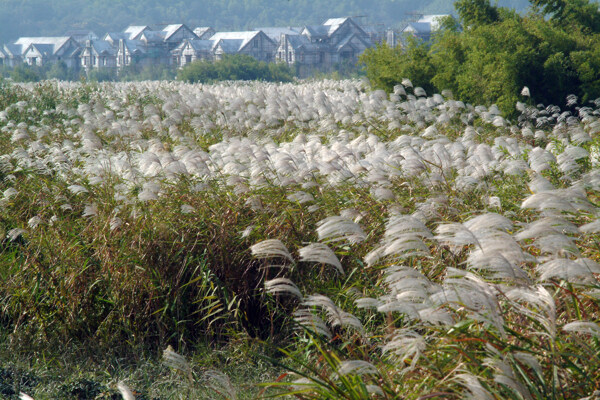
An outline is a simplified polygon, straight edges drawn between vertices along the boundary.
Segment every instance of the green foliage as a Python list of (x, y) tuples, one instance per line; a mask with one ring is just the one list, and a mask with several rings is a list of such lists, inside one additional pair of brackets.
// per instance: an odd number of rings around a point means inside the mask
[(584, 0), (573, 2), (549, 1), (535, 1), (535, 12), (522, 16), (484, 0), (460, 0), (456, 5), (462, 24), (466, 29), (461, 31), (451, 24), (443, 24), (443, 29), (433, 37), (431, 45), (419, 44), (412, 40), (404, 49), (390, 49), (383, 46), (365, 53), (361, 60), (365, 63), (368, 77), (375, 86), (389, 91), (405, 77), (411, 79), (415, 84), (438, 91), (450, 89), (458, 99), (475, 104), (497, 104), (506, 115), (515, 115), (515, 102), (526, 100), (519, 94), (522, 88), (528, 85), (535, 103), (554, 104), (563, 104), (567, 95), (574, 94), (584, 101), (592, 100), (600, 96), (600, 34), (596, 33), (596, 20), (600, 15), (596, 5)]
[(597, 33), (600, 32), (600, 12), (596, 3), (589, 0), (531, 0), (532, 5), (539, 8), (544, 14), (549, 15), (551, 19), (555, 21), (561, 26), (568, 28), (572, 28), (589, 30)]
[(90, 82), (98, 82), (113, 81), (117, 80), (117, 73), (115, 69), (109, 68), (96, 68), (98, 69), (93, 69), (88, 73), (87, 78)]
[(250, 56), (246, 55), (224, 55), (222, 59), (217, 61), (196, 61), (187, 65), (177, 73), (177, 79), (182, 81), (194, 83), (194, 82), (207, 83), (226, 80), (259, 80), (273, 82), (288, 82), (292, 80), (294, 75), (291, 69), (285, 64), (269, 64), (261, 62)]
[(461, 23), (466, 27), (474, 27), (482, 25), (489, 24), (499, 21), (499, 15), (497, 7), (492, 6), (489, 0), (459, 0), (455, 2), (455, 7), (459, 15)]
[(370, 48), (365, 51), (361, 57), (361, 61), (366, 67), (366, 74), (372, 85), (377, 88), (383, 89), (387, 91), (392, 91), (394, 86), (401, 82), (403, 77), (409, 77), (412, 81), (413, 85), (423, 87), (426, 91), (433, 90), (432, 80), (434, 77), (434, 68), (430, 54), (430, 49), (429, 44), (412, 37), (407, 37), (407, 45), (405, 49), (400, 47), (392, 48), (385, 44), (381, 44), (374, 48)]
[(38, 67), (32, 67), (25, 64), (21, 64), (13, 68), (11, 72), (10, 71), (10, 76), (14, 81), (19, 82), (35, 82), (39, 81), (43, 78), (42, 73)]
[(79, 80), (80, 76), (78, 72), (76, 72), (73, 68), (69, 68), (64, 61), (60, 61), (52, 64), (45, 75), (45, 79), (55, 79), (63, 81), (74, 81)]
[(158, 63), (145, 64), (134, 63), (122, 69), (118, 72), (118, 77), (115, 77), (116, 71), (112, 72), (112, 76), (110, 80), (131, 81), (158, 80), (171, 80), (175, 78), (176, 74), (175, 68), (171, 66)]

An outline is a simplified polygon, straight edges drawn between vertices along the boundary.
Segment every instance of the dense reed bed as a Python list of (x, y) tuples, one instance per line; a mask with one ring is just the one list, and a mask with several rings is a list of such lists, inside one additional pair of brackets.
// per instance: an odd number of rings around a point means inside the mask
[[(291, 84), (237, 83), (198, 85), (169, 82), (90, 84), (51, 82), (22, 86), (3, 84), (0, 96), (0, 275), (0, 324), (5, 351), (35, 357), (66, 351), (101, 360), (119, 356), (134, 360), (139, 352), (162, 353), (165, 366), (181, 385), (180, 398), (202, 398), (207, 387), (218, 397), (289, 396), (304, 399), (476, 398), (567, 399), (592, 396), (600, 380), (599, 263), (600, 103), (581, 104), (572, 95), (564, 108), (531, 104), (524, 89), (519, 121), (504, 120), (497, 107), (472, 106), (453, 99), (452, 93), (428, 94), (406, 80), (390, 94), (371, 90), (362, 81), (323, 81)], [(235, 378), (196, 364), (194, 352), (200, 344), (213, 348), (251, 348), (255, 361), (273, 364), (271, 383), (252, 390), (236, 387)], [(110, 390), (128, 399), (139, 380), (111, 376)], [(42, 383), (23, 388), (43, 394)]]

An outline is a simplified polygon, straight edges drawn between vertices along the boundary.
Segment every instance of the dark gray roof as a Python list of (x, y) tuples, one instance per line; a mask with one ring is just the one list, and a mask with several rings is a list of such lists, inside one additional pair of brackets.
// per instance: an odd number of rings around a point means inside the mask
[(413, 31), (419, 34), (430, 34), (431, 32), (431, 23), (425, 22), (411, 22), (407, 24), (407, 27), (402, 30), (406, 32)]
[(4, 48), (8, 56), (9, 55), (18, 56), (22, 54), (23, 50), (25, 50), (22, 45), (16, 44), (9, 44), (4, 44)]
[(214, 44), (215, 43), (211, 40), (193, 39), (195, 40), (189, 40), (187, 41), (195, 51), (210, 51), (212, 48)]
[(148, 42), (158, 43), (162, 42), (167, 39), (166, 38), (166, 32), (164, 31), (155, 31), (145, 30), (140, 36), (140, 38), (144, 37)]
[(365, 47), (369, 47), (372, 45), (368, 41), (364, 40), (360, 35), (353, 34), (346, 36), (337, 46), (338, 51), (340, 50), (355, 38), (362, 42)]
[(301, 34), (300, 33), (302, 29), (301, 27), (264, 27), (260, 28), (255, 28), (256, 31), (261, 31), (267, 35), (270, 39), (278, 43), (280, 39), (282, 34), (293, 35)]
[(314, 51), (325, 50), (329, 49), (329, 45), (325, 43), (314, 43), (310, 41), (310, 39), (303, 35), (287, 35), (288, 42), (293, 49), (297, 50), (301, 48), (305, 49), (307, 51)]
[(46, 56), (51, 56), (54, 52), (54, 45), (52, 44), (42, 44), (32, 43), (25, 51), (26, 54), (28, 50), (32, 48), (38, 51), (41, 55)]
[(329, 34), (329, 26), (321, 25), (310, 25), (304, 27), (303, 32), (305, 32), (311, 37), (317, 38), (318, 37), (327, 37)]
[(100, 40), (93, 40), (95, 41), (91, 41), (91, 45), (98, 54), (106, 53), (104, 54), (112, 55), (116, 54), (116, 49), (112, 46), (108, 42)]
[(215, 43), (214, 47), (220, 47), (225, 53), (230, 54), (234, 54), (243, 48), (244, 40), (242, 39), (219, 39), (221, 40), (210, 39), (211, 42)]

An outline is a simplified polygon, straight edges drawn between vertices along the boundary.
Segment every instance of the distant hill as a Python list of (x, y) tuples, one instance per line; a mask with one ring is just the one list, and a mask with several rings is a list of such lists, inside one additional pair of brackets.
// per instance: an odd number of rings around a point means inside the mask
[[(290, 26), (322, 23), (327, 17), (346, 16), (366, 16), (359, 20), (363, 23), (380, 24), (387, 27), (395, 26), (408, 18), (407, 13), (415, 12), (438, 13), (448, 13), (453, 11), (452, 2), (447, 0), (287, 0), (203, 0), (197, 1), (165, 0), (0, 0), (0, 43), (11, 41), (21, 36), (60, 35), (71, 29), (90, 29), (100, 35), (108, 31), (120, 31), (130, 24), (184, 23), (193, 28), (197, 26), (211, 26), (220, 30), (236, 30), (270, 26)], [(527, 0), (500, 0), (499, 5), (512, 7), (520, 11), (525, 11), (529, 4)]]

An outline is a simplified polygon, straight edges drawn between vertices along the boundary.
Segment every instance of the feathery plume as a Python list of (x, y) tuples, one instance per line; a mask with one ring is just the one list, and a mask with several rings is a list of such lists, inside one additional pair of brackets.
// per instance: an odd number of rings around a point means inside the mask
[(124, 400), (135, 400), (135, 396), (128, 386), (124, 383), (125, 382), (120, 381), (117, 386), (118, 389), (123, 399)]
[(318, 222), (317, 225), (317, 232), (319, 239), (324, 242), (329, 242), (346, 241), (353, 245), (366, 239), (366, 235), (359, 225), (349, 219), (339, 216), (332, 216)]
[(320, 243), (312, 243), (298, 250), (300, 257), (300, 262), (313, 262), (330, 265), (334, 266), (340, 274), (344, 274), (343, 268), (339, 260), (335, 254), (327, 245)]
[(265, 288), (268, 293), (275, 294), (289, 294), (294, 296), (300, 300), (303, 300), (303, 296), (301, 292), (297, 286), (289, 279), (285, 278), (276, 278), (271, 280), (265, 281)]

